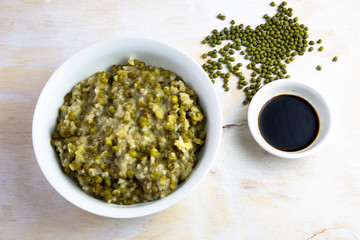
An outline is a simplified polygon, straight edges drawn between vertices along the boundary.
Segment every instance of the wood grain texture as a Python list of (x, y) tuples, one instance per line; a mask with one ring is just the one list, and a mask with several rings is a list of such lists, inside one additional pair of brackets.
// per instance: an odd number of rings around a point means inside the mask
[[(269, 7), (269, 1), (257, 0), (225, 1), (206, 1), (196, 0), (174, 1), (157, 0), (149, 1), (70, 1), (0, 0), (0, 239), (227, 239), (360, 239), (360, 100), (359, 96), (360, 50), (358, 42), (360, 38), (360, 2), (356, 0), (321, 0), (287, 1), (301, 22), (309, 27), (310, 39), (322, 38), (325, 51), (320, 53), (316, 51), (297, 58), (287, 69), (293, 78), (300, 79), (322, 92), (331, 105), (334, 119), (334, 125), (331, 137), (323, 149), (309, 157), (297, 160), (280, 159), (269, 155), (258, 146), (252, 138), (246, 121), (247, 107), (242, 106), (243, 92), (235, 89), (236, 79), (230, 81), (231, 90), (227, 93), (223, 92), (220, 81), (216, 86), (223, 110), (224, 126), (221, 148), (215, 164), (203, 182), (186, 198), (176, 205), (162, 212), (146, 217), (126, 220), (105, 218), (88, 213), (74, 206), (61, 197), (49, 184), (38, 167), (32, 148), (31, 131), (33, 113), (37, 99), (45, 83), (60, 64), (81, 49), (95, 42), (116, 37), (136, 36), (161, 40), (179, 48), (202, 64), (201, 54), (211, 49), (199, 43), (212, 29), (226, 27), (229, 21), (222, 22), (215, 18), (219, 11), (231, 19), (253, 26), (262, 22), (262, 14), (273, 14), (276, 9)], [(330, 61), (336, 54), (340, 58), (336, 64)], [(319, 64), (323, 69), (320, 73), (314, 69)]]

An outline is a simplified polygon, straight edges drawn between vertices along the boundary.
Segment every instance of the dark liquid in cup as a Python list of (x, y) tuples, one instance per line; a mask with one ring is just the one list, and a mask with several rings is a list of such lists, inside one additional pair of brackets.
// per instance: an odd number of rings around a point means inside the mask
[(317, 113), (311, 104), (304, 99), (300, 97), (292, 95), (279, 95), (269, 100), (261, 109), (258, 120), (260, 133), (266, 141), (272, 146), (280, 150), (289, 152), (302, 150), (312, 144), (316, 138), (319, 132), (320, 124), (319, 118)]

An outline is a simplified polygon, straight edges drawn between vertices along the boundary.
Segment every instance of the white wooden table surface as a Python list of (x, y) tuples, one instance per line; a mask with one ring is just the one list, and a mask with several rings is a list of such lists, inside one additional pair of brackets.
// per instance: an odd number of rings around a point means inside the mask
[[(212, 29), (228, 26), (229, 20), (234, 19), (238, 22), (254, 26), (263, 22), (262, 16), (267, 13), (272, 15), (276, 10), (268, 5), (270, 1), (258, 0), (245, 0), (203, 1), (199, 0), (169, 1), (162, 0), (142, 1), (138, 0), (110, 1), (70, 1), (0, 0), (0, 239), (314, 239), (360, 239), (360, 60), (360, 0), (289, 0), (288, 4), (302, 23), (308, 26), (310, 39), (322, 38), (325, 49), (322, 53), (315, 51), (296, 58), (287, 68), (291, 76), (311, 85), (320, 91), (328, 99), (333, 111), (334, 125), (331, 137), (325, 146), (313, 156), (296, 160), (288, 160), (270, 156), (255, 143), (249, 132), (246, 119), (247, 107), (242, 106), (243, 92), (235, 88), (235, 78), (230, 85), (231, 90), (225, 94), (220, 85), (216, 86), (223, 110), (224, 126), (221, 148), (215, 164), (201, 185), (180, 203), (160, 213), (146, 217), (126, 220), (105, 218), (88, 213), (74, 206), (61, 197), (48, 183), (38, 167), (32, 148), (31, 133), (32, 118), (35, 105), (42, 88), (55, 69), (64, 61), (82, 48), (99, 41), (116, 37), (137, 36), (161, 40), (183, 50), (202, 65), (201, 54), (211, 49), (199, 43)], [(223, 22), (215, 18), (219, 11), (227, 16), (227, 21)], [(318, 63), (324, 68), (321, 72), (314, 70)], [(336, 55), (340, 58), (335, 64), (330, 60)]]

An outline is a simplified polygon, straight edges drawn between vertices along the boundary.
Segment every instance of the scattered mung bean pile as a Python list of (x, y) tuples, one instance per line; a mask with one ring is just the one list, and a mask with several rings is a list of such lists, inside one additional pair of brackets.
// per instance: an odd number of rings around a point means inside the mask
[[(238, 78), (237, 88), (245, 90), (246, 98), (243, 102), (244, 105), (248, 104), (259, 89), (265, 84), (279, 79), (290, 78), (286, 68), (287, 65), (294, 61), (296, 56), (305, 54), (306, 50), (310, 52), (314, 50), (314, 45), (323, 43), (321, 39), (314, 41), (308, 41), (308, 27), (298, 22), (298, 17), (293, 17), (293, 9), (286, 7), (287, 3), (283, 2), (277, 7), (277, 11), (274, 16), (264, 15), (265, 23), (252, 28), (243, 24), (236, 24), (234, 19), (230, 21), (231, 27), (226, 27), (221, 30), (214, 29), (211, 35), (207, 36), (201, 43), (208, 44), (214, 49), (202, 55), (202, 58), (208, 60), (202, 66), (214, 84), (216, 79), (222, 79), (225, 91), (229, 91), (229, 78), (233, 75)], [(236, 60), (236, 55), (242, 55), (249, 63), (246, 65)], [(244, 67), (250, 71), (250, 79), (245, 78), (243, 72)], [(224, 20), (227, 18), (222, 14), (218, 14), (217, 19)], [(319, 46), (318, 51), (324, 51), (324, 46)], [(274, 7), (276, 4), (271, 1), (270, 6)], [(317, 66), (316, 69), (320, 71), (322, 66)], [(333, 62), (337, 61), (337, 57), (333, 57)]]

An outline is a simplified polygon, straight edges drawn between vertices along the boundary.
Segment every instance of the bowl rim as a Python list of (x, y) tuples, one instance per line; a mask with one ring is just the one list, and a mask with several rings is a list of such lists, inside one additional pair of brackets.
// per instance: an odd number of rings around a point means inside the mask
[[(320, 92), (309, 85), (300, 81), (291, 79), (283, 79), (277, 81), (271, 82), (260, 89), (255, 95), (250, 103), (247, 116), (249, 129), (254, 139), (261, 148), (273, 155), (282, 158), (293, 159), (306, 157), (318, 151), (327, 141), (331, 132), (332, 126), (332, 112), (328, 102)], [(308, 101), (312, 105), (314, 104), (309, 101), (310, 97), (316, 98), (318, 105), (326, 115), (326, 125), (324, 130), (319, 130), (319, 134), (313, 143), (317, 143), (310, 145), (303, 150), (291, 152), (283, 151), (275, 148), (265, 141), (265, 140), (261, 135), (258, 125), (258, 117), (264, 104), (271, 99), (282, 94), (285, 94), (298, 96)], [(286, 88), (287, 92), (279, 92), (281, 87)], [(313, 106), (316, 111), (318, 112), (317, 108)], [(323, 135), (319, 138), (320, 133)], [(307, 97), (303, 95), (307, 93)], [(298, 90), (301, 92), (296, 92)]]
[(213, 121), (216, 126), (212, 131), (213, 136), (211, 141), (213, 145), (208, 148), (207, 159), (197, 165), (192, 174), (182, 186), (171, 194), (162, 199), (157, 200), (150, 202), (126, 206), (113, 204), (108, 204), (93, 197), (87, 194), (80, 188), (75, 192), (82, 195), (82, 200), (86, 199), (86, 204), (76, 201), (76, 198), (62, 188), (61, 181), (57, 181), (47, 170), (48, 164), (46, 160), (41, 152), (43, 144), (39, 131), (41, 128), (40, 121), (41, 105), (50, 86), (56, 82), (57, 75), (65, 66), (95, 49), (105, 45), (118, 43), (137, 42), (144, 44), (151, 44), (155, 46), (163, 48), (179, 57), (186, 60), (204, 79), (208, 77), (199, 64), (184, 52), (166, 43), (156, 40), (146, 38), (132, 37), (119, 37), (117, 38), (109, 39), (98, 42), (84, 48), (73, 55), (62, 63), (53, 73), (46, 83), (41, 92), (37, 101), (33, 115), (32, 130), (32, 139), (33, 149), (39, 166), (46, 179), (57, 192), (68, 201), (74, 205), (88, 212), (105, 217), (118, 218), (129, 218), (140, 217), (156, 213), (164, 210), (174, 205), (183, 199), (195, 189), (205, 177), (214, 163), (219, 150), (222, 134), (222, 123), (223, 123), (219, 98), (212, 84), (208, 81), (208, 87), (206, 94), (210, 94), (214, 101), (215, 105), (210, 108), (215, 112), (217, 119)]

